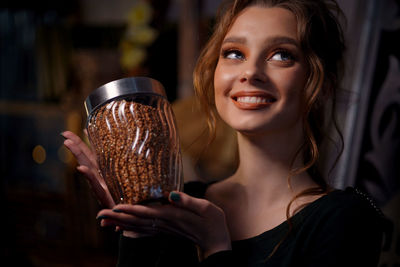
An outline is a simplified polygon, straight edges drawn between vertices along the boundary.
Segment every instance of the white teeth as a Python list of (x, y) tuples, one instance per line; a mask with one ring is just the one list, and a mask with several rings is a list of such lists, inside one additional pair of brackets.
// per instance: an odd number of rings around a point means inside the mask
[(266, 98), (253, 96), (244, 96), (242, 97), (238, 97), (236, 101), (238, 102), (245, 103), (257, 103), (255, 104), (264, 103), (270, 102), (272, 101), (268, 101)]

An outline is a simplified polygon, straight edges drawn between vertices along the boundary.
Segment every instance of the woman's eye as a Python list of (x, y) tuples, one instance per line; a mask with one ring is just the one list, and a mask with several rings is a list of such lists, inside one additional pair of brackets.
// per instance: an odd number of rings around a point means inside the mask
[(281, 51), (277, 52), (268, 60), (281, 61), (285, 62), (294, 60), (294, 57), (288, 52), (284, 51)]
[(229, 59), (237, 59), (241, 60), (245, 59), (244, 54), (238, 50), (226, 50), (228, 51), (223, 51), (223, 57)]

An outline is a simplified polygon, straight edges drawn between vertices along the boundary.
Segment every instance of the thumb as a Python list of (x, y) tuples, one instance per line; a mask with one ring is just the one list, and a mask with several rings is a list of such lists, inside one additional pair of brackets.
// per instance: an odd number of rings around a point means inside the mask
[(185, 209), (193, 212), (199, 215), (203, 215), (208, 212), (212, 209), (215, 208), (215, 205), (205, 199), (196, 198), (182, 192), (175, 191), (171, 191), (169, 195), (169, 201), (174, 205)]

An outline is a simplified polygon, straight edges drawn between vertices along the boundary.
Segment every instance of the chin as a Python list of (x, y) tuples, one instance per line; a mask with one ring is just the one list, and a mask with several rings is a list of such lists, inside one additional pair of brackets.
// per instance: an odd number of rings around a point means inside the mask
[(266, 124), (259, 125), (261, 124), (257, 124), (251, 123), (253, 124), (230, 124), (233, 129), (242, 134), (249, 135), (261, 134), (265, 134), (269, 132), (273, 131), (273, 130), (270, 125), (264, 125)]
[(243, 135), (248, 136), (266, 136), (270, 133), (274, 132), (273, 130), (263, 129), (237, 129), (237, 132)]
[(300, 120), (292, 120), (288, 121), (283, 118), (278, 119), (276, 118), (274, 119), (258, 121), (254, 120), (242, 122), (237, 121), (233, 122), (227, 122), (232, 128), (243, 135), (252, 136), (263, 136), (274, 135), (284, 136), (291, 135), (295, 133), (299, 133), (302, 132), (302, 128)]

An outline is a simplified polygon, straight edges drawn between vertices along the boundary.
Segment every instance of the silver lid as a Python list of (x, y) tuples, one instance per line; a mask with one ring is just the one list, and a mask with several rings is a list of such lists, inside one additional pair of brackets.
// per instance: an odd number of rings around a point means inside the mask
[(151, 78), (145, 77), (130, 77), (112, 81), (98, 88), (91, 93), (86, 99), (84, 105), (88, 116), (92, 111), (105, 102), (117, 97), (134, 94), (141, 93), (145, 93), (154, 94), (166, 97), (166, 94), (164, 88), (160, 82)]

